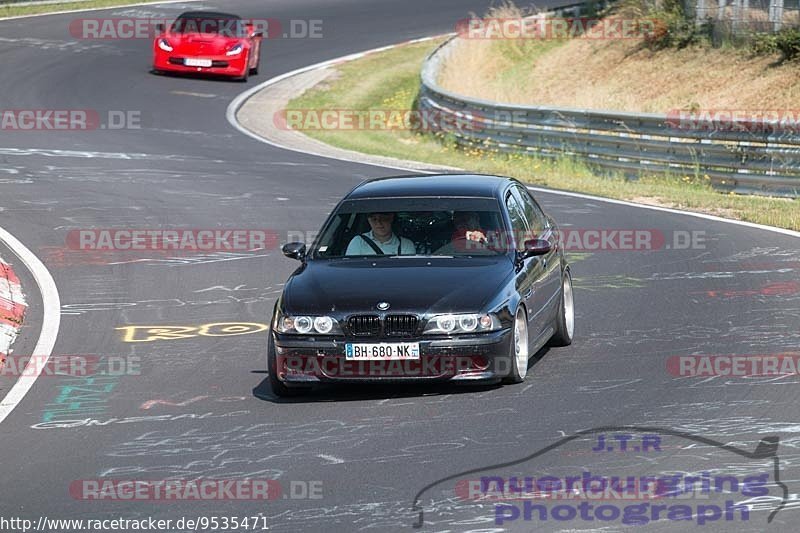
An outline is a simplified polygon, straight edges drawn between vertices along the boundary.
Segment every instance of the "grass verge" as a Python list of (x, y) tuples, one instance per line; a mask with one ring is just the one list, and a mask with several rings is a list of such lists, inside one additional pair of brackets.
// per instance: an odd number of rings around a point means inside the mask
[[(800, 93), (800, 61), (781, 61), (777, 49), (767, 52), (771, 42), (763, 41), (765, 54), (754, 54), (751, 49), (728, 46), (715, 47), (704, 39), (690, 35), (685, 45), (673, 43), (680, 35), (672, 36), (670, 22), (678, 16), (682, 26), (696, 30), (695, 24), (684, 23), (680, 15), (638, 13), (626, 6), (643, 2), (639, 0), (622, 0), (609, 15), (610, 20), (625, 21), (643, 20), (665, 25), (664, 45), (644, 38), (647, 33), (631, 31), (631, 38), (604, 37), (604, 27), (613, 28), (613, 24), (599, 23), (591, 34), (569, 38), (564, 34), (520, 39), (500, 38), (491, 39), (462, 37), (441, 72), (439, 82), (444, 88), (460, 94), (497, 101), (519, 104), (656, 113), (667, 113), (671, 111), (732, 110), (774, 111), (795, 116)], [(507, 3), (489, 10), (488, 20), (517, 20), (527, 13)]]
[[(547, 159), (527, 156), (487, 153), (479, 150), (463, 151), (456, 148), (448, 139), (403, 129), (385, 130), (368, 129), (358, 130), (338, 130), (308, 129), (304, 133), (323, 142), (339, 147), (371, 154), (457, 167), (470, 171), (508, 175), (535, 185), (706, 213), (800, 231), (800, 204), (797, 200), (724, 194), (714, 190), (706, 179), (689, 176), (644, 176), (634, 180), (620, 175), (598, 175), (583, 164), (567, 158)], [(413, 108), (419, 85), (419, 74), (422, 61), (440, 42), (427, 42), (393, 49), (338, 66), (336, 76), (301, 95), (289, 103), (288, 108), (302, 110), (408, 110)]]
[[(149, 3), (142, 0), (90, 0), (83, 2), (62, 2), (50, 4), (30, 5), (0, 4), (0, 21), (4, 18), (17, 16), (39, 14), (76, 10), (87, 9), (124, 6), (134, 4)], [(151, 3), (158, 3), (156, 0)]]

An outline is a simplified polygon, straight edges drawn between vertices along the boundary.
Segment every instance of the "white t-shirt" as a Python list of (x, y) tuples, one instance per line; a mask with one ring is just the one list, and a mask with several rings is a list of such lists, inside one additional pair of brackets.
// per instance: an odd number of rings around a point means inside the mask
[[(416, 255), (416, 248), (413, 242), (406, 238), (399, 237), (393, 233), (389, 240), (385, 242), (378, 241), (374, 236), (372, 230), (364, 235), (373, 241), (384, 254), (389, 255)], [(350, 242), (347, 248), (345, 255), (349, 256), (354, 255), (377, 255), (375, 251), (361, 235), (356, 235)]]

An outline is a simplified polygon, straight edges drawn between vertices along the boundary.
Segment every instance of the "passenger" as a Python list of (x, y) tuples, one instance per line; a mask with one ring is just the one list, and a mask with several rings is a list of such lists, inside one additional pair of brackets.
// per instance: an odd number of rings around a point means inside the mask
[(371, 231), (354, 237), (350, 242), (345, 253), (346, 256), (361, 255), (416, 255), (416, 248), (413, 242), (406, 238), (395, 235), (392, 226), (394, 219), (394, 213), (370, 213), (367, 218)]
[(453, 215), (453, 220), (455, 227), (451, 240), (455, 248), (461, 250), (479, 248), (484, 248), (487, 244), (487, 238), (486, 231), (481, 228), (479, 213), (466, 211), (456, 211)]

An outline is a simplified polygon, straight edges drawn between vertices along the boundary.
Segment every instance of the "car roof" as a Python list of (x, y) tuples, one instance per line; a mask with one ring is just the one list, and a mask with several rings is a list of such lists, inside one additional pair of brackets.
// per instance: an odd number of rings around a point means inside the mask
[(469, 174), (442, 174), (440, 175), (410, 175), (379, 178), (369, 180), (359, 185), (348, 194), (346, 200), (355, 199), (396, 197), (423, 197), (440, 196), (496, 198), (506, 186), (517, 181), (511, 178), (491, 175)]
[(210, 11), (192, 11), (183, 13), (177, 18), (198, 19), (210, 19), (215, 20), (240, 19), (241, 17), (237, 15), (226, 13)]

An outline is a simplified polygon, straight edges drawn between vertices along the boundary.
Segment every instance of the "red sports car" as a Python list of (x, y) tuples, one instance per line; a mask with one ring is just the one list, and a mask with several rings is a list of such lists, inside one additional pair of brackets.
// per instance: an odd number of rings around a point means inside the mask
[(258, 73), (263, 32), (257, 31), (253, 24), (246, 22), (236, 15), (213, 12), (188, 12), (179, 16), (169, 28), (159, 24), (153, 48), (153, 72), (204, 73), (227, 76), (246, 81), (249, 75)]

